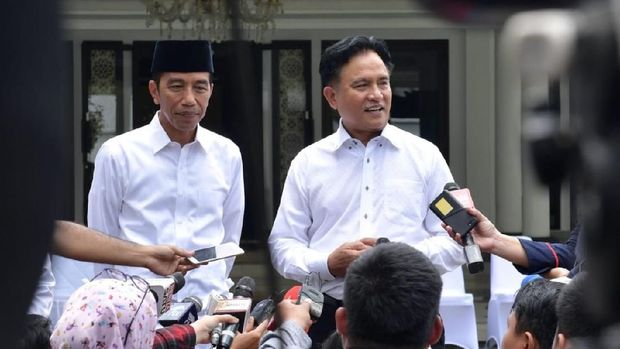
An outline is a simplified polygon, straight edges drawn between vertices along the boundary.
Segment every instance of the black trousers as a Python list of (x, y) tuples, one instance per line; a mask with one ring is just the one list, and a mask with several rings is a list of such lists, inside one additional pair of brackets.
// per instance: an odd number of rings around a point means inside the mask
[(342, 301), (334, 298), (324, 293), (324, 302), (322, 312), (320, 318), (311, 326), (308, 334), (313, 343), (312, 348), (320, 348), (323, 341), (336, 330), (335, 313), (338, 308), (342, 306)]

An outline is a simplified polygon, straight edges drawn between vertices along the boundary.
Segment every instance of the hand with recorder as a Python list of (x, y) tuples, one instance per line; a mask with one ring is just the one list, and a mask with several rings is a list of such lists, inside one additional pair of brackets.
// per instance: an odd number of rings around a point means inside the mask
[(443, 221), (442, 225), (449, 226), (453, 232), (459, 233), (461, 237), (458, 241), (463, 247), (468, 269), (470, 273), (477, 273), (485, 269), (480, 249), (469, 232), (479, 223), (479, 220), (468, 212), (467, 208), (475, 206), (468, 189), (461, 189), (456, 183), (450, 182), (445, 185), (443, 190), (439, 195), (428, 207)]

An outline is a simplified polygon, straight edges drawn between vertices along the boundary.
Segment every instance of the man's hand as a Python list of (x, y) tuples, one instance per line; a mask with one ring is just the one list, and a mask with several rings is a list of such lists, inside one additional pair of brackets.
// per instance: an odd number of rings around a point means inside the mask
[[(483, 252), (492, 252), (494, 246), (497, 238), (501, 233), (497, 230), (492, 222), (479, 211), (474, 208), (467, 208), (467, 212), (479, 221), (470, 232), (473, 237), (475, 242)], [(460, 244), (463, 245), (463, 241), (461, 235), (458, 233), (454, 232), (452, 228), (442, 223), (443, 226), (451, 237)]]
[(196, 344), (205, 344), (210, 343), (210, 339), (212, 331), (216, 327), (221, 323), (238, 323), (239, 319), (231, 315), (214, 315), (212, 316), (205, 316), (190, 324), (193, 327), (196, 334)]
[(554, 279), (562, 277), (566, 277), (569, 275), (570, 271), (567, 269), (559, 267), (557, 267), (551, 269), (542, 275), (547, 279)]
[(258, 348), (261, 336), (266, 332), (269, 322), (270, 321), (266, 320), (254, 329), (254, 318), (250, 317), (245, 329), (244, 333), (240, 333), (236, 335), (231, 345), (231, 349), (254, 349)]
[(279, 316), (282, 322), (289, 320), (295, 321), (307, 333), (312, 323), (310, 315), (310, 303), (302, 301), (301, 304), (295, 304), (291, 299), (285, 299), (279, 303), (277, 307)]
[(176, 271), (179, 271), (184, 273), (197, 267), (189, 262), (186, 257), (192, 256), (193, 252), (170, 245), (153, 245), (151, 246), (143, 246), (146, 258), (145, 261), (144, 266), (154, 273), (164, 276), (170, 275)]
[(377, 240), (373, 238), (364, 238), (359, 240), (345, 243), (340, 246), (329, 255), (327, 261), (329, 272), (336, 277), (344, 277), (349, 265), (355, 260), (367, 249), (374, 246)]

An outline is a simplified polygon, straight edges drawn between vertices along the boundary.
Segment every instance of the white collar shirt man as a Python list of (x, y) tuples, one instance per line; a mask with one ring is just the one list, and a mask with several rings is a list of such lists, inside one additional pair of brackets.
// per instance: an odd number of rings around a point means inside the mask
[[(243, 168), (239, 149), (231, 140), (198, 126), (194, 141), (183, 146), (170, 140), (160, 123), (159, 111), (149, 124), (113, 138), (104, 143), (97, 155), (93, 180), (89, 195), (88, 226), (115, 237), (141, 244), (171, 244), (190, 250), (194, 250), (227, 242), (239, 243), (241, 232), (244, 208)], [(219, 293), (226, 292), (232, 283), (227, 279), (235, 258), (228, 258), (194, 270), (186, 275), (186, 285), (177, 295), (178, 300), (191, 295), (205, 297), (212, 291)], [(156, 277), (146, 269), (116, 266), (122, 271), (147, 277)], [(96, 269), (108, 266), (99, 264)]]
[(303, 149), (292, 162), (284, 186), (280, 205), (269, 240), (271, 256), (274, 266), (284, 277), (303, 282), (310, 272), (317, 272), (322, 280), (322, 291), (337, 299), (343, 299), (343, 279), (334, 277), (329, 271), (327, 261), (329, 254), (343, 243), (367, 237), (386, 237), (392, 241), (405, 242), (415, 247), (428, 256), (441, 274), (465, 263), (462, 247), (452, 240), (441, 226), (440, 221), (429, 209), (429, 205), (443, 189), (444, 184), (454, 181), (447, 165), (436, 145), (391, 125), (386, 125), (381, 134), (368, 142), (367, 146), (350, 136), (341, 123), (338, 130), (333, 134)]

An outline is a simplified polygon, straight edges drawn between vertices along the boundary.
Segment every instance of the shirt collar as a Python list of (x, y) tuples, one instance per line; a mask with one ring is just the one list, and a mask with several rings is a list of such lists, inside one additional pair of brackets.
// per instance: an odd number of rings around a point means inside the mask
[[(163, 128), (159, 120), (159, 115), (160, 111), (157, 111), (150, 124), (153, 128), (153, 141), (152, 150), (154, 154), (162, 150), (167, 145), (172, 142), (167, 134)], [(205, 152), (207, 151), (209, 142), (208, 131), (202, 127), (198, 126), (195, 140), (201, 145)]]
[(158, 152), (171, 142), (169, 137), (163, 128), (161, 124), (159, 119), (159, 115), (160, 111), (157, 111), (155, 115), (151, 121), (150, 124), (153, 130), (153, 135), (152, 150), (154, 154)]
[[(384, 139), (391, 144), (397, 148), (401, 148), (402, 144), (401, 140), (398, 134), (398, 129), (394, 126), (388, 123), (384, 128), (379, 136), (375, 137), (375, 139)], [(345, 144), (348, 140), (353, 139), (344, 127), (342, 121), (341, 117), (339, 121), (339, 126), (335, 134), (335, 139), (333, 145), (333, 151), (337, 150)]]

